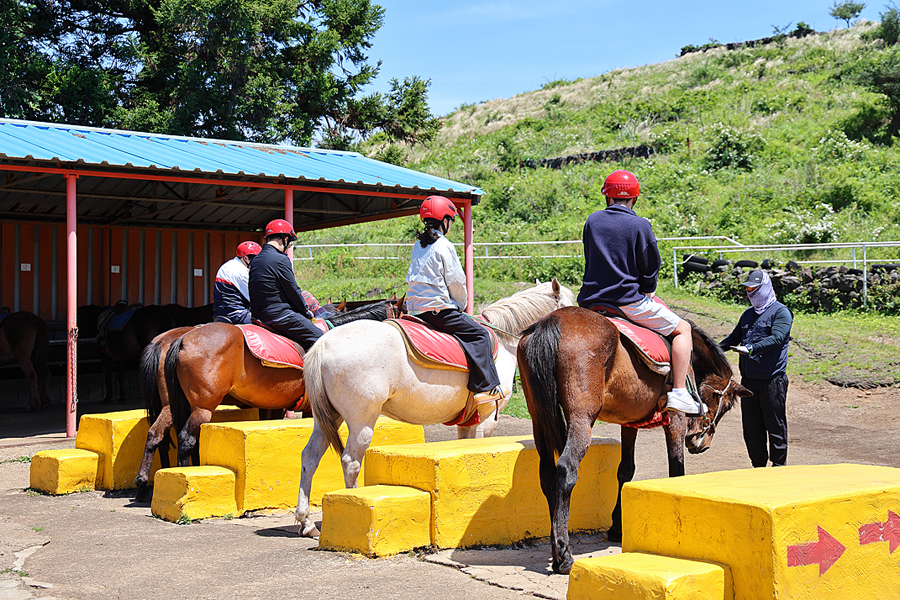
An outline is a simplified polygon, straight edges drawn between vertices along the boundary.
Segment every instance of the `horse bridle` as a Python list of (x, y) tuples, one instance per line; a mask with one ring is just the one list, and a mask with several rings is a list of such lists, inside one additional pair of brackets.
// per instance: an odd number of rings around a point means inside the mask
[(701, 423), (701, 432), (705, 435), (714, 435), (716, 426), (719, 421), (722, 417), (722, 407), (724, 403), (721, 400), (731, 385), (735, 383), (734, 379), (729, 379), (728, 384), (722, 390), (718, 390), (710, 385), (702, 382), (699, 387), (706, 387), (716, 395), (720, 397), (716, 412), (712, 420), (704, 413)]

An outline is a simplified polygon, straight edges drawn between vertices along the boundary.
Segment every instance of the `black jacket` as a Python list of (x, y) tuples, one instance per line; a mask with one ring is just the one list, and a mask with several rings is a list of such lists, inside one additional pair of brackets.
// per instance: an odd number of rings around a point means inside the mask
[(298, 314), (310, 320), (314, 318), (307, 308), (295, 279), (290, 258), (269, 244), (264, 244), (260, 253), (251, 262), (249, 276), (250, 309), (253, 317), (263, 321), (276, 321), (290, 314)]

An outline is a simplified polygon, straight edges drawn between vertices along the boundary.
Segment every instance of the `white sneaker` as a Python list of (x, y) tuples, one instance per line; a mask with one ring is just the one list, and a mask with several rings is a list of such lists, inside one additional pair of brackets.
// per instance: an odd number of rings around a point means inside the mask
[(702, 414), (702, 405), (698, 404), (695, 400), (685, 388), (673, 388), (667, 395), (667, 402), (666, 409), (670, 411), (681, 412), (689, 416), (697, 416)]

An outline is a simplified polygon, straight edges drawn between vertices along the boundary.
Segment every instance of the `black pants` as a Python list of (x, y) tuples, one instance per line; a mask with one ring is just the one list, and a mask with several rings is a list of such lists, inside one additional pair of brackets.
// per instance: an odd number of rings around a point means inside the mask
[(421, 319), (437, 330), (454, 336), (460, 343), (468, 361), (469, 375), (468, 389), (475, 393), (492, 390), (500, 384), (492, 354), (490, 334), (487, 330), (459, 311), (454, 309), (446, 309), (437, 313), (427, 312), (416, 315)]
[(296, 342), (302, 346), (305, 351), (309, 351), (312, 346), (323, 334), (310, 320), (296, 313), (293, 313), (288, 315), (284, 315), (274, 320), (259, 319), (266, 325), (277, 333), (286, 337)]
[(788, 388), (788, 378), (784, 373), (771, 379), (763, 380), (741, 378), (741, 383), (754, 393), (752, 397), (741, 399), (743, 435), (750, 459), (753, 467), (765, 467), (770, 459), (774, 467), (786, 465), (787, 447), (786, 397)]

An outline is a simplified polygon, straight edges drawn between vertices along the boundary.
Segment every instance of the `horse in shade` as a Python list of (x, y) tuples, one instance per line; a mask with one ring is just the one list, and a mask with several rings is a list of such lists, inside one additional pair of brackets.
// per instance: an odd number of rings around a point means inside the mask
[[(648, 421), (665, 403), (666, 377), (650, 370), (630, 344), (623, 343), (618, 330), (605, 316), (584, 308), (572, 307), (556, 311), (527, 329), (519, 342), (517, 358), (522, 386), (532, 423), (534, 441), (540, 457), (539, 470), (541, 486), (550, 510), (552, 567), (556, 573), (570, 573), (573, 563), (568, 534), (568, 520), (571, 492), (577, 480), (579, 466), (591, 443), (591, 428), (596, 421), (621, 424), (621, 460), (617, 474), (619, 493), (608, 536), (611, 541), (621, 541), (621, 489), (634, 475), (634, 452), (637, 429), (626, 425)], [(686, 418), (683, 413), (670, 413), (669, 424), (664, 426), (667, 444), (670, 477), (684, 475), (684, 447), (694, 454), (708, 450), (719, 421), (738, 399), (752, 394), (732, 378), (732, 368), (717, 344), (698, 328), (693, 327), (693, 350), (691, 365), (701, 397), (709, 410), (700, 417)]]
[(29, 401), (27, 407), (27, 412), (37, 412), (43, 410), (50, 403), (48, 358), (49, 350), (49, 334), (46, 322), (38, 316), (30, 312), (22, 311), (11, 313), (4, 307), (5, 311), (0, 313), (0, 366), (14, 362), (18, 364), (25, 376), (29, 386)]

